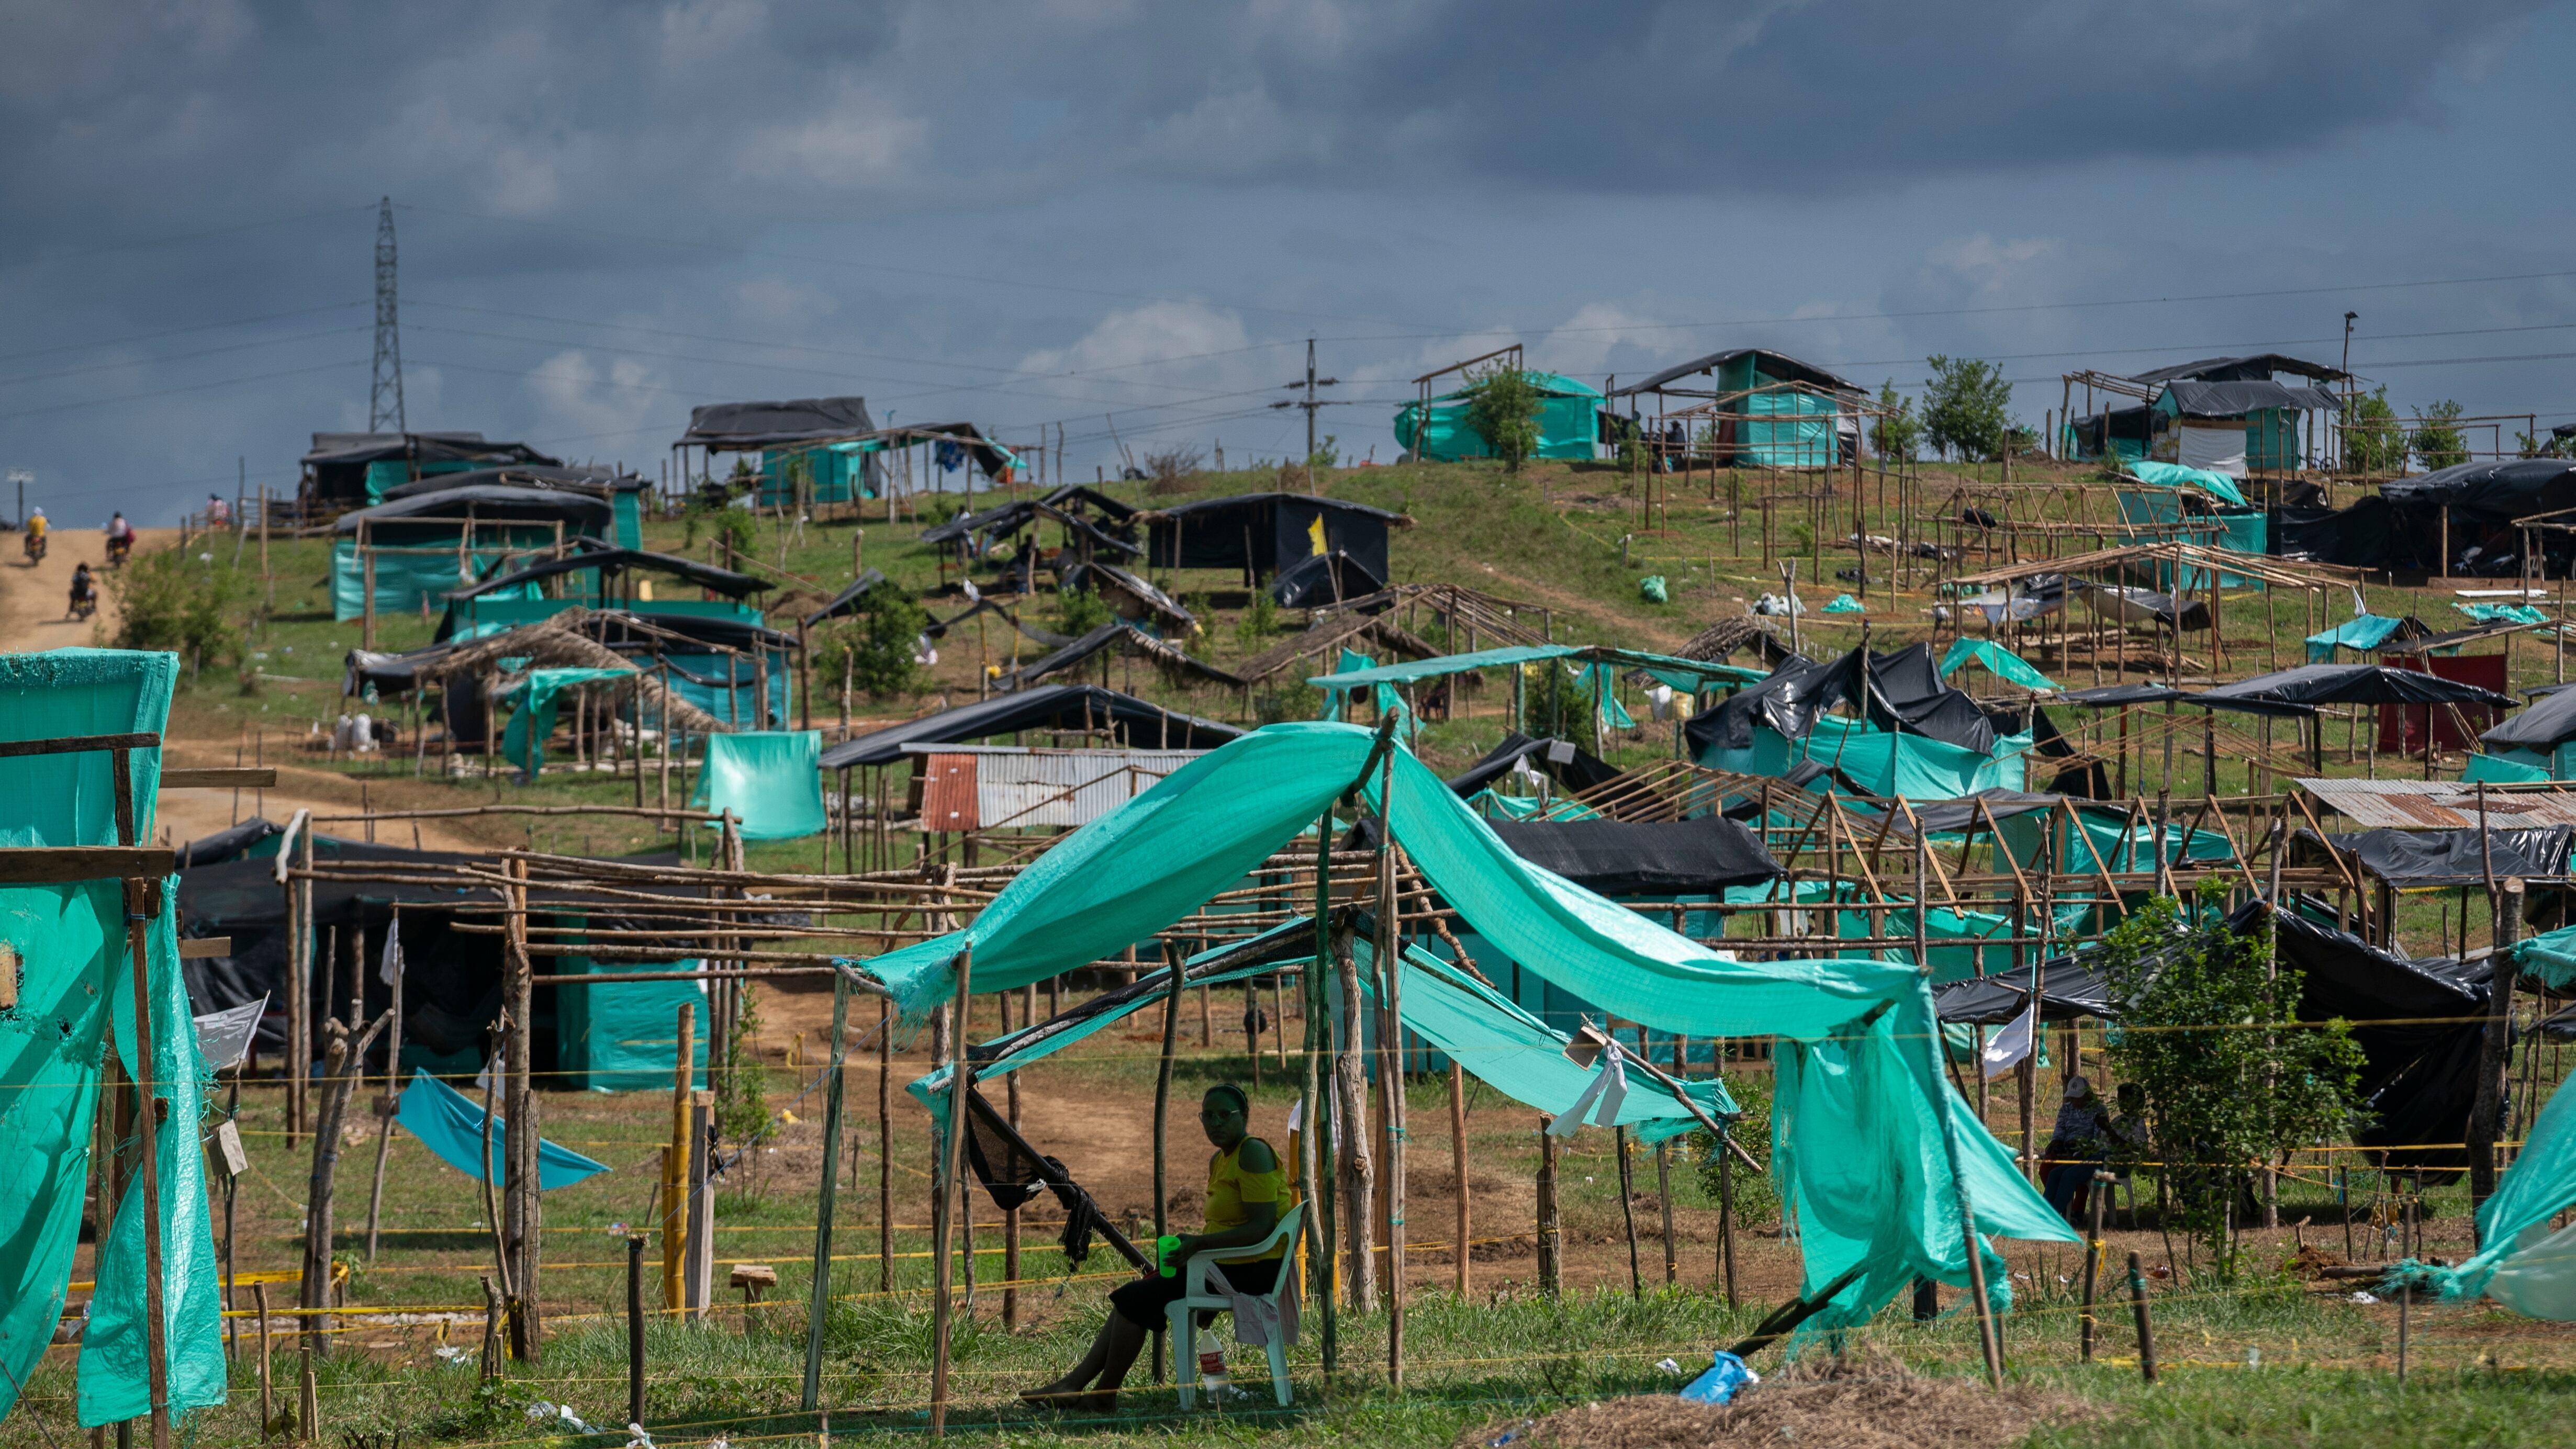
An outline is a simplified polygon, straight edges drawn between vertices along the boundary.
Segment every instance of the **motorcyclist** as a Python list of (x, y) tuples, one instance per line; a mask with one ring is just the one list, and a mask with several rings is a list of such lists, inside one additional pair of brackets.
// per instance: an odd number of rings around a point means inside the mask
[(204, 516), (209, 527), (218, 528), (229, 526), (231, 520), (228, 502), (216, 494), (210, 492)]
[(24, 550), (31, 559), (41, 558), (45, 550), (49, 523), (42, 507), (38, 506), (31, 511), (25, 523)]
[(131, 551), (134, 540), (134, 530), (121, 511), (116, 511), (105, 530), (111, 561), (120, 560)]
[(77, 563), (69, 587), (70, 614), (77, 617), (86, 617), (95, 607), (96, 594), (94, 580), (87, 562)]

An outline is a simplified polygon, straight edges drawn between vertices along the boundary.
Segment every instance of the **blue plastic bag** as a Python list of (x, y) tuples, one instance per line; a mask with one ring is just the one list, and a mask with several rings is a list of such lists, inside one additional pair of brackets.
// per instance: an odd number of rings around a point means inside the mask
[(1679, 1397), (1686, 1401), (1714, 1405), (1725, 1405), (1742, 1390), (1759, 1382), (1759, 1376), (1747, 1366), (1741, 1358), (1730, 1352), (1719, 1350), (1714, 1353), (1712, 1366), (1679, 1391)]

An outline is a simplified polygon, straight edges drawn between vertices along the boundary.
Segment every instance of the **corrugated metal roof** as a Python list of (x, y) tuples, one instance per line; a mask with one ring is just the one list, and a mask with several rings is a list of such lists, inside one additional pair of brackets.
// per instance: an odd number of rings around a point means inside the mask
[[(2479, 823), (2479, 791), (2456, 781), (2337, 779), (2300, 778), (2294, 782), (2330, 809), (2367, 828), (2432, 829), (2475, 829)], [(2576, 824), (2576, 792), (2561, 790), (2509, 790), (2490, 786), (2485, 795), (2487, 824), (2498, 829)]]
[[(907, 751), (923, 755), (933, 770), (963, 767), (974, 794), (975, 829), (1081, 826), (1119, 807), (1205, 753), (1196, 751), (1068, 750), (1004, 747), (907, 746)], [(926, 792), (920, 828), (930, 830), (961, 828), (936, 821)]]

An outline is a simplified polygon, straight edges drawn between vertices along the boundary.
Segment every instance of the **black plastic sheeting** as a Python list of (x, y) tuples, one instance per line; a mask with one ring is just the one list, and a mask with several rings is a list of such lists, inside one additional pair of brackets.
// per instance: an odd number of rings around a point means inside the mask
[(1310, 556), (1281, 570), (1268, 588), (1273, 600), (1286, 608), (1310, 608), (1362, 598), (1384, 591), (1386, 583), (1380, 573), (1372, 571), (1360, 558), (1338, 549), (1330, 554)]
[(861, 396), (776, 400), (701, 405), (692, 409), (689, 427), (678, 443), (725, 451), (746, 451), (778, 446), (842, 441), (865, 437), (878, 431)]
[(2134, 382), (2157, 383), (2181, 380), (2208, 382), (2271, 381), (2277, 371), (2320, 381), (2339, 380), (2349, 375), (2337, 368), (2275, 353), (2202, 359), (2130, 375)]
[(2274, 409), (2327, 412), (2340, 412), (2342, 401), (2325, 390), (2312, 387), (2293, 387), (2267, 380), (2196, 381), (2176, 379), (2165, 386), (2182, 416), (2209, 418), (2230, 418), (2261, 410)]
[(856, 737), (825, 750), (820, 761), (822, 769), (894, 764), (905, 760), (904, 744), (963, 744), (1022, 731), (1109, 729), (1126, 748), (1207, 750), (1218, 747), (1246, 733), (1233, 726), (1167, 709), (1135, 697), (1094, 685), (1043, 685), (990, 698)]
[(880, 570), (870, 567), (856, 577), (852, 583), (821, 608), (803, 618), (803, 623), (808, 627), (855, 612), (858, 604), (872, 589), (885, 582), (885, 577)]
[(1550, 737), (1536, 738), (1511, 730), (1493, 750), (1468, 770), (1445, 783), (1462, 798), (1473, 795), (1511, 773), (1516, 761), (1529, 758), (1532, 769), (1546, 774), (1567, 793), (1578, 793), (1615, 779), (1622, 773), (1572, 742)]
[[(2561, 825), (2535, 828), (2490, 828), (2483, 843), (2476, 828), (2416, 831), (2387, 828), (2327, 835), (2323, 839), (2337, 850), (2356, 855), (2364, 872), (2399, 889), (2485, 886), (2490, 863), (2494, 879), (2518, 878), (2539, 882), (2563, 882), (2568, 874), (2572, 844), (2576, 844), (2576, 826)], [(2313, 831), (2301, 830), (2293, 836), (2292, 861), (2303, 864), (2333, 864)]]
[(568, 573), (599, 569), (604, 575), (615, 575), (631, 569), (672, 575), (695, 585), (735, 599), (776, 587), (762, 579), (677, 556), (642, 550), (610, 547), (583, 549), (561, 559), (542, 560), (511, 573), (496, 576), (447, 595), (452, 599), (475, 597), (499, 589)]
[(1495, 822), (1492, 829), (1517, 856), (1607, 897), (1710, 894), (1729, 886), (1763, 884), (1784, 872), (1750, 830), (1731, 820), (1710, 816), (1676, 821), (1635, 822), (1606, 820)]
[[(2275, 530), (2280, 554), (2345, 566), (2477, 575), (2520, 574), (2521, 532), (2512, 526), (2515, 519), (2576, 507), (2576, 462), (2562, 459), (2523, 459), (2458, 465), (2420, 478), (2395, 482), (2339, 511), (2284, 509)], [(2564, 534), (2543, 534), (2549, 576), (2564, 577), (2576, 539)], [(2450, 559), (2441, 558), (2444, 510), (2449, 516)]]
[[(2240, 908), (2227, 923), (2238, 935), (2254, 931), (2270, 916), (2278, 962), (2302, 973), (2301, 1020), (2346, 1019), (2365, 1058), (2358, 1086), (2370, 1121), (2355, 1138), (2361, 1146), (2387, 1150), (2390, 1167), (2453, 1174), (2467, 1165), (2463, 1142), (2475, 1093), (2474, 1076), (2485, 1034), (2490, 966), (2484, 961), (2410, 960), (2379, 949), (2351, 935), (2257, 901)], [(2090, 952), (2029, 968), (1934, 987), (1935, 1007), (1942, 1021), (2000, 1024), (2027, 1006), (2031, 976), (2043, 970), (2041, 1015), (2058, 1022), (2083, 1015), (2116, 1022), (2121, 1012), (2097, 973), (2084, 963)]]
[(1113, 650), (1147, 660), (1150, 665), (1176, 675), (1187, 675), (1211, 682), (1238, 687), (1248, 683), (1237, 676), (1201, 662), (1178, 647), (1147, 634), (1128, 623), (1121, 621), (1100, 625), (1075, 640), (1002, 676), (997, 686), (1005, 692), (1021, 690), (1050, 675), (1081, 666), (1102, 652)]
[(1686, 722), (1684, 730), (1693, 753), (1712, 748), (1742, 749), (1752, 745), (1754, 725), (1761, 724), (1790, 739), (1804, 739), (1817, 720), (1839, 703), (1858, 703), (1871, 723), (1884, 730), (1922, 735), (1981, 753), (1991, 752), (1998, 736), (1976, 700), (1940, 680), (1929, 643), (1918, 643), (1890, 654), (1872, 654), (1859, 648), (1829, 663), (1792, 658), (1763, 680)]
[(2517, 716), (2510, 718), (2481, 734), (2480, 741), (2491, 748), (2520, 748), (2546, 754), (2576, 736), (2576, 688), (2565, 688), (2540, 695)]
[(180, 869), (216, 864), (241, 858), (246, 851), (261, 841), (282, 833), (282, 827), (258, 815), (213, 834), (196, 838), (179, 847), (178, 858)]
[(569, 526), (586, 524), (605, 527), (613, 517), (613, 506), (606, 498), (586, 492), (501, 485), (477, 485), (398, 499), (343, 514), (334, 525), (335, 534), (355, 536), (362, 521), (375, 525), (406, 523), (412, 519), (437, 520), (471, 517), (481, 521), (564, 522)]
[(1346, 553), (1379, 579), (1388, 577), (1388, 526), (1406, 521), (1402, 514), (1336, 499), (1280, 491), (1196, 501), (1146, 515), (1149, 526), (1148, 564), (1155, 568), (1243, 569), (1263, 577), (1273, 576), (1316, 554), (1312, 529), (1318, 518), (1323, 522), (1324, 554)]
[(2478, 686), (2446, 679), (2425, 672), (2362, 664), (2311, 664), (2214, 687), (2191, 697), (2197, 702), (2247, 701), (2307, 707), (2331, 704), (2474, 705), (2515, 708), (2520, 701)]
[(432, 474), (383, 490), (383, 500), (389, 501), (451, 491), (460, 488), (490, 485), (529, 487), (603, 495), (619, 492), (643, 492), (651, 489), (651, 481), (635, 475), (620, 475), (607, 468), (550, 466), (535, 464), (521, 464), (456, 472)]

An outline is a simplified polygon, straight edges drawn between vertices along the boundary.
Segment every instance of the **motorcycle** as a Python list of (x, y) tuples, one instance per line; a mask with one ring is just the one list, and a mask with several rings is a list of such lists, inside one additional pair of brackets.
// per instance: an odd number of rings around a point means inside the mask
[(121, 569), (127, 560), (132, 550), (132, 540), (130, 536), (122, 538), (110, 538), (107, 542), (107, 556), (106, 561), (109, 567)]
[(70, 617), (77, 621), (87, 621), (95, 614), (97, 606), (95, 594), (83, 596), (75, 596), (70, 600), (69, 611)]
[(23, 546), (26, 558), (30, 566), (41, 563), (47, 550), (47, 538), (44, 534), (30, 533), (24, 537)]

